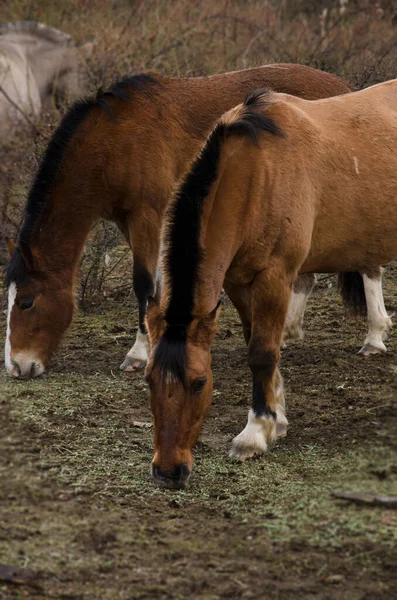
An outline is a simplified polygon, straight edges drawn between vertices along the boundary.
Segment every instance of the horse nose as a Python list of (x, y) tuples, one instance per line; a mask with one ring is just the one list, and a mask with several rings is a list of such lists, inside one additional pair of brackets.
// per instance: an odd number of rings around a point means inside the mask
[(21, 370), (19, 364), (15, 361), (13, 360), (11, 361), (12, 365), (9, 373), (15, 377), (20, 377), (21, 375)]
[(33, 378), (37, 375), (41, 374), (42, 370), (33, 360), (24, 360), (20, 361), (12, 360), (12, 365), (10, 371), (11, 375), (18, 378), (25, 379)]
[(153, 463), (152, 466), (152, 475), (154, 480), (160, 487), (164, 487), (170, 489), (184, 489), (188, 482), (190, 475), (190, 470), (188, 464), (184, 463), (175, 467), (172, 471), (162, 471), (159, 466)]

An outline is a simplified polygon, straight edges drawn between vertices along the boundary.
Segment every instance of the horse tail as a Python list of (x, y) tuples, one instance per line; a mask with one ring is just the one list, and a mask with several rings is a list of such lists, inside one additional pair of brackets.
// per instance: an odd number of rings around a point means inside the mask
[(340, 272), (338, 275), (338, 287), (345, 307), (351, 310), (358, 315), (367, 315), (367, 307), (363, 279), (362, 275), (358, 272)]

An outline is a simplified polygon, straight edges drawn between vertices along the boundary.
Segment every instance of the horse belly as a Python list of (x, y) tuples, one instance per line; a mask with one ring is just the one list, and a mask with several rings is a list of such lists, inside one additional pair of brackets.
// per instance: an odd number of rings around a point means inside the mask
[(315, 222), (309, 254), (301, 268), (300, 272), (327, 272), (357, 270), (364, 270), (384, 264), (397, 259), (397, 178), (392, 191), (389, 184), (387, 194), (378, 193), (368, 194), (367, 197), (352, 192), (349, 197), (348, 189), (343, 202), (337, 202), (331, 211), (327, 205), (327, 215), (321, 215)]

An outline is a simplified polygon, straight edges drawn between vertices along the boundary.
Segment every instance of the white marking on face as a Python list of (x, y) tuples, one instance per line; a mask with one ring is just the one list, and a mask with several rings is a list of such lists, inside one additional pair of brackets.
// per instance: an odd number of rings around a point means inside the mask
[(357, 157), (355, 155), (354, 157), (354, 162), (355, 170), (356, 174), (359, 174), (359, 162)]
[(5, 364), (7, 372), (11, 372), (13, 365), (11, 361), (11, 343), (10, 339), (11, 333), (11, 329), (10, 325), (12, 308), (14, 306), (17, 293), (17, 288), (15, 282), (11, 282), (8, 292), (8, 302), (7, 325), (6, 337), (5, 348)]

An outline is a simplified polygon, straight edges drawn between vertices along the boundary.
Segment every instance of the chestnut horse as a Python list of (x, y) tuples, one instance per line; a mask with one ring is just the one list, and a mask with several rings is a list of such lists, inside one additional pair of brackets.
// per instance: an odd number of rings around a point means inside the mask
[(9, 293), (7, 337), (5, 351), (6, 369), (16, 377), (36, 376), (43, 372), (71, 321), (74, 308), (74, 290), (80, 255), (90, 230), (100, 218), (110, 219), (117, 224), (131, 247), (134, 257), (133, 284), (139, 307), (139, 326), (136, 343), (129, 352), (121, 368), (134, 370), (146, 364), (149, 344), (144, 321), (148, 297), (155, 294), (160, 232), (164, 211), (176, 183), (184, 174), (216, 121), (224, 112), (243, 100), (247, 92), (264, 86), (308, 98), (320, 98), (348, 92), (350, 88), (337, 77), (302, 65), (281, 64), (201, 78), (172, 78), (148, 74), (137, 75), (122, 81), (95, 98), (76, 103), (66, 115), (52, 137), (29, 195), (24, 218), (6, 275)]
[[(292, 286), (299, 273), (357, 271), (364, 274), (365, 285), (380, 266), (397, 258), (397, 79), (365, 90), (334, 98), (312, 101), (266, 91), (252, 94), (245, 102), (223, 116), (211, 134), (170, 206), (165, 230), (163, 267), (164, 285), (160, 305), (153, 299), (148, 307), (148, 323), (152, 352), (146, 371), (155, 423), (154, 437), (155, 451), (152, 468), (154, 479), (162, 486), (181, 488), (186, 485), (192, 466), (192, 450), (212, 400), (211, 345), (215, 333), (220, 294), (223, 286), (240, 314), (248, 343), (248, 361), (252, 374), (252, 406), (245, 429), (232, 442), (231, 456), (242, 460), (264, 451), (275, 438), (287, 434), (282, 383), (278, 369), (281, 341)], [(376, 294), (368, 294), (371, 301), (377, 305)], [(381, 306), (377, 306), (382, 323)]]

